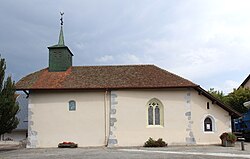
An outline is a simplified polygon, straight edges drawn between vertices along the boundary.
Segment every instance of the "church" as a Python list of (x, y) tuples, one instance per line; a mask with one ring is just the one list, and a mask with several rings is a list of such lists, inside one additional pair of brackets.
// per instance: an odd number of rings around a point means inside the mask
[(127, 146), (142, 146), (149, 137), (156, 139), (161, 138), (170, 145), (219, 144), (220, 140), (219, 136), (224, 132), (231, 132), (231, 117), (241, 115), (219, 101), (198, 85), (173, 73), (167, 71), (154, 65), (121, 65), (99, 66), (73, 66), (72, 63), (73, 54), (64, 42), (63, 27), (61, 22), (61, 27), (58, 44), (48, 47), (49, 51), (49, 67), (30, 74), (22, 78), (16, 85), (17, 90), (25, 92), (29, 101), (28, 110), (28, 142), (27, 147), (32, 148), (39, 148), (56, 147), (59, 143), (64, 141), (77, 143), (79, 147), (104, 146), (110, 147)]

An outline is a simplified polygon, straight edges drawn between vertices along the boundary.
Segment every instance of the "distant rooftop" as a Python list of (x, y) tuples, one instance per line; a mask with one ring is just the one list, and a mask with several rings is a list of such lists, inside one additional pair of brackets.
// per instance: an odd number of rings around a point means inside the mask
[(19, 119), (19, 123), (17, 127), (14, 131), (27, 130), (28, 128), (28, 99), (27, 99), (25, 94), (21, 94), (17, 97), (16, 101), (18, 102), (19, 106), (19, 112), (17, 114), (17, 118)]

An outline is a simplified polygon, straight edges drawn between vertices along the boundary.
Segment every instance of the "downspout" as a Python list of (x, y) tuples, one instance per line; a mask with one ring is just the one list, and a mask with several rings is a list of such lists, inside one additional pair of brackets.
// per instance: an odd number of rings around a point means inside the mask
[(104, 111), (105, 125), (105, 144), (106, 148), (108, 144), (108, 139), (109, 131), (108, 133), (109, 129), (109, 125), (108, 122), (109, 124), (108, 120), (109, 116), (108, 105), (108, 96), (107, 98), (108, 94), (108, 90), (107, 88), (104, 94)]

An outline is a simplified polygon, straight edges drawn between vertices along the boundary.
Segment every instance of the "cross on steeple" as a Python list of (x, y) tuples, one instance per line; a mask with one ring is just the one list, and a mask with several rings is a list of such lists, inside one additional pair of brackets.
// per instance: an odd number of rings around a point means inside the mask
[(64, 42), (63, 29), (63, 18), (64, 12), (60, 12), (61, 18), (60, 19), (61, 23), (61, 27), (60, 32), (58, 44), (60, 46), (64, 46)]
[(60, 17), (61, 25), (62, 27), (63, 24), (63, 18), (64, 12), (60, 12), (61, 18)]

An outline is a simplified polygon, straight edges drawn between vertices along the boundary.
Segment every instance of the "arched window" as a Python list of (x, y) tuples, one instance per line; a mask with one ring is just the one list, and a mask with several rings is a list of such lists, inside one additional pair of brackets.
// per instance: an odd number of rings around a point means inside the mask
[(148, 111), (148, 115), (147, 113), (148, 119), (148, 125), (162, 125), (163, 127), (163, 106), (161, 102), (157, 99), (153, 98), (155, 99), (151, 99), (148, 103), (147, 105)]
[(204, 121), (204, 131), (206, 132), (213, 131), (213, 123), (210, 117), (206, 117)]
[(160, 111), (159, 106), (156, 106), (155, 109), (155, 125), (160, 125)]
[(153, 125), (153, 107), (151, 106), (149, 106), (148, 111), (148, 123), (149, 125)]
[(69, 101), (69, 111), (75, 111), (76, 109), (76, 102), (74, 100), (70, 100), (72, 101)]

